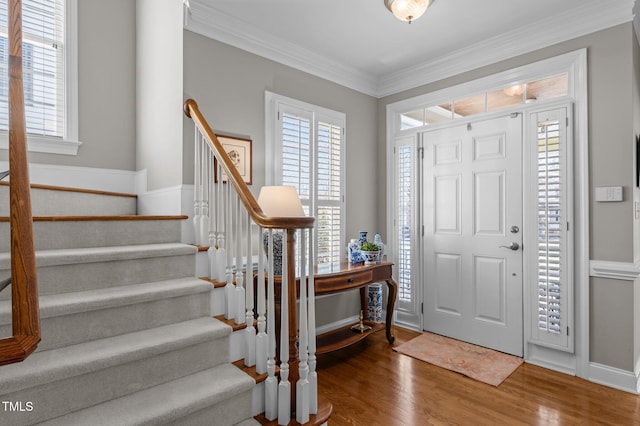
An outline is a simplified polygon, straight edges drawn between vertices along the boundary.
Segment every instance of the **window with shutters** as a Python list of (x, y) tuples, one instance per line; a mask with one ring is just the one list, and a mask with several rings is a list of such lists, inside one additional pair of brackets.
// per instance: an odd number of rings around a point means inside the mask
[(397, 221), (400, 232), (396, 232), (398, 259), (397, 257), (398, 279), (398, 299), (402, 302), (411, 302), (413, 299), (413, 293), (411, 281), (412, 248), (411, 250), (412, 234), (414, 229), (413, 222), (413, 213), (414, 209), (413, 196), (415, 189), (413, 183), (415, 151), (415, 147), (411, 145), (397, 145), (396, 152), (398, 177), (397, 186)]
[(534, 139), (531, 144), (534, 153), (530, 159), (535, 163), (533, 179), (537, 197), (537, 238), (534, 256), (534, 283), (533, 288), (535, 295), (533, 299), (535, 321), (532, 336), (536, 343), (572, 351), (572, 341), (569, 337), (572, 321), (572, 264), (570, 231), (571, 227), (571, 198), (569, 140), (567, 136), (568, 116), (566, 107), (552, 110), (531, 114), (536, 131)]
[[(77, 139), (77, 119), (75, 94), (77, 85), (75, 74), (75, 32), (76, 28), (75, 17), (76, 0), (22, 0), (22, 22), (23, 40), (22, 55), (26, 129), (29, 136), (29, 149), (33, 151), (75, 154), (78, 146)], [(2, 139), (1, 148), (7, 148), (8, 114), (8, 47), (7, 0), (0, 0), (0, 135)], [(47, 143), (53, 144), (48, 148)]]
[(339, 262), (344, 256), (344, 163), (345, 116), (344, 114), (267, 92), (267, 178), (267, 185), (291, 185), (296, 187), (306, 213), (316, 218), (316, 263)]
[(419, 227), (418, 186), (418, 161), (421, 151), (418, 145), (416, 135), (397, 137), (394, 142), (393, 161), (394, 178), (392, 182), (393, 206), (392, 214), (394, 230), (389, 251), (390, 260), (394, 263), (394, 276), (398, 285), (398, 293), (396, 307), (398, 321), (409, 324), (419, 320), (420, 310), (419, 285), (420, 281), (419, 277), (420, 255), (417, 249), (417, 245), (420, 241)]

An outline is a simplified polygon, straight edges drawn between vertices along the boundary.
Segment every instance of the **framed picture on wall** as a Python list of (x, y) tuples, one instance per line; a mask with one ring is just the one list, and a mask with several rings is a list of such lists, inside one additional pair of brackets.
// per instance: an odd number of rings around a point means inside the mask
[[(252, 185), (252, 141), (249, 139), (227, 136), (218, 135), (218, 139), (243, 179), (247, 185)], [(217, 184), (218, 181), (218, 166), (216, 161), (214, 165), (214, 179)], [(222, 171), (222, 182), (227, 182), (227, 175)]]

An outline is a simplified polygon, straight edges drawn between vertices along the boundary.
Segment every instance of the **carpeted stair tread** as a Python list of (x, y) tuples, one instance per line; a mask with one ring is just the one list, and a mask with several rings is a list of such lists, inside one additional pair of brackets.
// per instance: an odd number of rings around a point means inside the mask
[(210, 317), (205, 317), (197, 319), (168, 325), (151, 329), (41, 352), (34, 353), (22, 363), (4, 366), (0, 371), (1, 393), (5, 394), (70, 377), (77, 376), (117, 365), (141, 359), (229, 335), (232, 331), (229, 327)]
[[(197, 247), (180, 243), (162, 243), (160, 244), (150, 244), (104, 247), (83, 248), (52, 250), (42, 250), (36, 252), (36, 261), (37, 267), (41, 267), (72, 264), (103, 262), (121, 260), (128, 260), (134, 258), (167, 257), (167, 256), (197, 254)], [(10, 268), (10, 253), (0, 253), (0, 270), (6, 269)]]
[[(129, 305), (199, 293), (209, 293), (212, 289), (207, 282), (194, 278), (184, 278), (172, 280), (85, 291), (40, 296), (39, 302), (41, 319), (81, 312), (85, 312), (119, 306)], [(11, 311), (10, 300), (0, 302), (0, 324), (8, 324), (11, 320)]]
[[(210, 406), (229, 400), (244, 392), (250, 392), (255, 384), (253, 380), (230, 364), (224, 364), (219, 366), (129, 395), (125, 397), (116, 399), (42, 423), (42, 425), (55, 426), (90, 425), (94, 426), (129, 425), (146, 425), (171, 423)], [(222, 419), (211, 419), (211, 424), (226, 424)]]

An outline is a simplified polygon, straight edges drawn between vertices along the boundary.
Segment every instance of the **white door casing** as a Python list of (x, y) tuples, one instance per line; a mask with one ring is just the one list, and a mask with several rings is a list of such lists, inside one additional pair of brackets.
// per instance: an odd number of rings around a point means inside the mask
[(425, 150), (423, 207), (425, 231), (423, 242), (425, 276), (423, 329), (518, 356), (523, 356), (523, 305), (522, 230), (523, 226), (522, 201), (522, 114), (508, 116), (431, 131), (423, 132), (422, 137)]

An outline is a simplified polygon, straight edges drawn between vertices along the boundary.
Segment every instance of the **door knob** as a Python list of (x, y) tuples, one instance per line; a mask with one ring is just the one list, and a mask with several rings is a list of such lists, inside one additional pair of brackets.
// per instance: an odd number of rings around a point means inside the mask
[(514, 251), (518, 250), (520, 247), (519, 243), (513, 242), (508, 246), (504, 246), (504, 245), (498, 247), (503, 248), (507, 248)]

